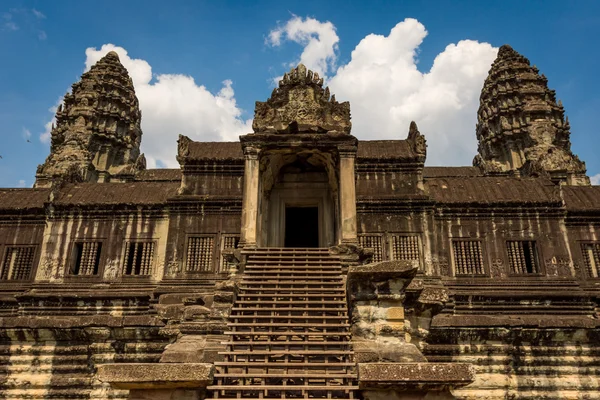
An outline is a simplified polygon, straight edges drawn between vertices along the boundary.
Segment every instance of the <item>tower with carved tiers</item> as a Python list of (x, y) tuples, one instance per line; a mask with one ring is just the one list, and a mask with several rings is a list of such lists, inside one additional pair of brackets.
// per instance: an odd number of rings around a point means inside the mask
[(127, 181), (132, 180), (136, 171), (145, 168), (145, 160), (139, 149), (142, 135), (141, 124), (141, 114), (131, 78), (115, 52), (110, 52), (83, 74), (80, 81), (72, 85), (72, 92), (65, 95), (63, 104), (59, 105), (56, 115), (56, 125), (51, 128), (51, 152), (44, 164), (38, 166), (35, 187), (49, 187), (58, 182), (90, 182)]
[(526, 176), (546, 176), (554, 181), (574, 185), (589, 185), (585, 165), (571, 150), (569, 121), (565, 120), (564, 109), (561, 102), (556, 100), (555, 91), (548, 88), (547, 79), (535, 66), (531, 66), (529, 60), (505, 44), (500, 49), (482, 89), (476, 132), (479, 143), (479, 153), (474, 160), (474, 165), (482, 167), (487, 174), (504, 174), (511, 173)]

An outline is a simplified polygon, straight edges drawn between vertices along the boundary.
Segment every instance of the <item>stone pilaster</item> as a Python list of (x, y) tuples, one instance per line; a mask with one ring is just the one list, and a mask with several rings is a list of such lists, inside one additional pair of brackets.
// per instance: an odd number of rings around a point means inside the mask
[(356, 198), (355, 177), (355, 169), (356, 147), (348, 147), (339, 148), (340, 166), (340, 197), (339, 201), (340, 207), (340, 235), (342, 244), (354, 244), (358, 243), (357, 230)]
[(252, 147), (245, 147), (244, 152), (245, 164), (243, 189), (242, 212), (241, 231), (239, 247), (251, 248), (257, 246), (257, 224), (259, 201), (259, 149)]

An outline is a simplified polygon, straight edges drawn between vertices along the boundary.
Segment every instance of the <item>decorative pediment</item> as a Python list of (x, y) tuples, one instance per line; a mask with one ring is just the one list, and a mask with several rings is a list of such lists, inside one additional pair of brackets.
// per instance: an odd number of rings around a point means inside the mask
[(299, 64), (296, 68), (285, 74), (279, 83), (279, 87), (274, 89), (270, 98), (265, 102), (256, 102), (253, 129), (255, 133), (319, 133), (336, 132), (349, 134), (351, 129), (350, 114), (350, 102), (337, 103), (335, 96), (330, 95), (329, 87), (323, 88), (323, 80), (318, 74), (306, 69), (303, 64)]

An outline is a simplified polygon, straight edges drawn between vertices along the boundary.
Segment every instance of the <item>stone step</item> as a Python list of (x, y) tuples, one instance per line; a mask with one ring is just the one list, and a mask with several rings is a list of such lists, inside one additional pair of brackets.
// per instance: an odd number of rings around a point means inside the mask
[(257, 301), (243, 300), (239, 300), (235, 302), (238, 305), (250, 304), (257, 305), (263, 304), (267, 305), (311, 305), (309, 304), (318, 305), (346, 305), (346, 300), (324, 300), (320, 301), (316, 300), (305, 300), (301, 301), (297, 300), (280, 301), (280, 300), (275, 301), (255, 300)]
[[(237, 321), (240, 320), (264, 320), (268, 319), (279, 320), (335, 320), (348, 321), (348, 316), (294, 316), (272, 315), (232, 315), (231, 318)], [(263, 322), (252, 321), (259, 324)]]
[(319, 324), (305, 323), (261, 323), (261, 326), (256, 326), (256, 323), (242, 323), (228, 322), (226, 326), (233, 327), (250, 327), (259, 329), (271, 327), (287, 327), (310, 328), (349, 328), (350, 324), (338, 323), (323, 323)]
[(331, 282), (323, 281), (305, 281), (299, 280), (295, 282), (287, 280), (283, 281), (272, 280), (270, 281), (265, 280), (261, 282), (252, 282), (244, 281), (240, 282), (240, 289), (256, 290), (257, 289), (273, 289), (277, 288), (292, 289), (302, 289), (306, 288), (323, 289), (330, 289), (334, 288), (338, 290), (345, 290), (341, 284), (341, 281), (335, 281)]
[(343, 290), (336, 293), (305, 293), (287, 292), (263, 293), (249, 293), (245, 292), (237, 294), (240, 299), (249, 298), (272, 298), (274, 297), (279, 299), (284, 298), (298, 298), (302, 299), (307, 298), (320, 298), (324, 300), (327, 298), (331, 299), (338, 298), (345, 298), (345, 294)]
[(330, 363), (320, 362), (257, 362), (250, 365), (245, 362), (219, 361), (214, 363), (215, 366), (242, 368), (251, 368), (260, 367), (277, 369), (284, 368), (293, 368), (317, 369), (340, 368), (355, 368), (356, 364), (352, 362), (334, 362)]
[(352, 346), (352, 342), (348, 341), (301, 341), (298, 340), (294, 341), (229, 341), (221, 342), (221, 344), (226, 345), (236, 345), (243, 346), (247, 345), (262, 346), (329, 346)]
[(358, 374), (346, 373), (329, 373), (325, 375), (321, 374), (308, 374), (310, 373), (302, 374), (292, 373), (288, 374), (280, 373), (255, 373), (257, 374), (249, 373), (229, 373), (227, 374), (215, 373), (213, 377), (217, 378), (228, 377), (226, 378), (234, 377), (243, 379), (254, 378), (292, 378), (315, 379), (356, 379)]
[[(326, 288), (312, 287), (261, 287), (260, 285), (252, 286), (239, 286), (240, 291), (243, 291), (243, 294), (248, 294), (248, 292), (263, 292), (286, 293), (290, 293), (299, 294), (311, 292), (323, 294), (324, 296), (323, 289), (327, 289), (327, 294), (333, 293), (337, 293), (344, 294), (345, 290), (339, 287), (339, 284), (335, 283)], [(304, 284), (298, 284), (298, 286), (307, 286)]]
[(233, 312), (243, 311), (250, 312), (276, 312), (280, 313), (285, 312), (335, 312), (339, 313), (342, 312), (347, 314), (347, 308), (343, 307), (331, 307), (327, 308), (321, 307), (269, 307), (271, 308), (263, 307), (235, 307), (230, 310)]
[(302, 356), (303, 355), (309, 356), (332, 355), (336, 356), (341, 355), (349, 355), (354, 353), (352, 351), (332, 350), (278, 350), (274, 351), (268, 350), (240, 350), (238, 351), (228, 351), (218, 352), (219, 355), (240, 355), (265, 356), (280, 357), (284, 355)]
[(251, 335), (256, 337), (265, 336), (300, 336), (304, 337), (309, 336), (326, 336), (345, 337), (349, 337), (351, 336), (350, 332), (345, 331), (341, 332), (298, 332), (294, 331), (272, 332), (252, 332), (230, 331), (225, 331), (224, 334), (234, 336), (247, 336)]
[(323, 279), (336, 279), (343, 280), (343, 278), (338, 271), (307, 271), (303, 272), (289, 271), (273, 271), (269, 272), (257, 271), (246, 271), (244, 274), (244, 280), (251, 281), (262, 279), (288, 279), (292, 278), (297, 279), (305, 279), (309, 280), (314, 279), (318, 280)]
[(310, 260), (319, 261), (337, 261), (337, 259), (325, 254), (299, 254), (282, 253), (278, 254), (252, 254), (248, 256), (248, 261), (265, 260), (291, 260), (295, 262), (302, 261)]

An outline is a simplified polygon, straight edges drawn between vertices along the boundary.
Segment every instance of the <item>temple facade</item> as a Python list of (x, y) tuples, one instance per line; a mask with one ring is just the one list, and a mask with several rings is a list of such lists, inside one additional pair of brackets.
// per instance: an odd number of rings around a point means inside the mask
[(142, 117), (131, 78), (114, 51), (106, 55), (77, 81), (57, 111), (49, 157), (38, 168), (33, 189), (0, 189), (0, 397), (8, 399), (234, 399), (256, 398), (389, 399), (600, 399), (600, 186), (591, 186), (584, 163), (571, 151), (569, 122), (546, 78), (524, 57), (507, 45), (501, 47), (482, 89), (475, 132), (480, 146), (471, 167), (426, 167), (427, 144), (415, 121), (406, 128), (406, 137), (395, 140), (359, 140), (351, 134), (350, 103), (337, 101), (319, 76), (301, 65), (286, 73), (268, 100), (256, 103), (253, 131), (236, 142), (197, 142), (180, 135), (178, 142), (178, 169), (148, 169), (140, 150)]

